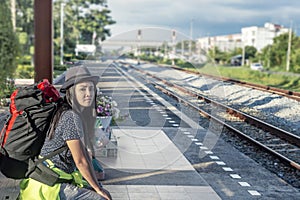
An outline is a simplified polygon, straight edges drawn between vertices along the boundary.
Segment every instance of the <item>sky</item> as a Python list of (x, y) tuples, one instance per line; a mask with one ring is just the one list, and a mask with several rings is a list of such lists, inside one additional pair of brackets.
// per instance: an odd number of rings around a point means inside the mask
[(111, 11), (111, 16), (117, 23), (109, 27), (113, 36), (129, 31), (136, 30), (140, 28), (148, 28), (153, 27), (174, 30), (194, 39), (199, 37), (234, 34), (240, 33), (242, 27), (256, 26), (263, 27), (266, 22), (282, 25), (287, 28), (292, 27), (298, 36), (300, 32), (300, 0), (108, 0), (108, 7)]

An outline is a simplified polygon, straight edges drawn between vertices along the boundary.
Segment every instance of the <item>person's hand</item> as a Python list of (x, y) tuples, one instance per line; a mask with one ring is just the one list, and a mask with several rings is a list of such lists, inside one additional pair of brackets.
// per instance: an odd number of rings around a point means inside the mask
[(109, 192), (110, 191), (105, 190), (107, 189), (101, 188), (99, 192), (96, 192), (99, 194), (103, 197), (108, 200), (112, 200), (112, 198)]

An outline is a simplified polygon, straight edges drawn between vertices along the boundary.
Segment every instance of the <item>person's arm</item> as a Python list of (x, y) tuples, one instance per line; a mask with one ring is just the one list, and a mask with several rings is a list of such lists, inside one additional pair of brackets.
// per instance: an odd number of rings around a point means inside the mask
[(94, 146), (92, 141), (96, 140), (95, 139), (95, 136), (93, 131), (91, 131), (84, 134), (84, 140), (85, 146), (89, 151), (89, 156), (92, 157), (90, 158), (95, 157), (95, 153)]
[(68, 140), (67, 143), (72, 155), (77, 168), (85, 179), (96, 192), (105, 198), (109, 200), (111, 199), (110, 194), (105, 190), (100, 187), (96, 178), (94, 170), (91, 168), (92, 166), (90, 159), (85, 150), (81, 141), (79, 140)]

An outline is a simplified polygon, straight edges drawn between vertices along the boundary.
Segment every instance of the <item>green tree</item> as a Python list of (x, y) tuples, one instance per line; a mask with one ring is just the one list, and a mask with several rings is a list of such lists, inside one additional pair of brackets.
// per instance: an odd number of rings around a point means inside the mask
[[(110, 31), (107, 26), (115, 23), (110, 16), (110, 11), (107, 6), (106, 0), (53, 0), (53, 12), (54, 52), (57, 56), (60, 51), (60, 35), (61, 3), (65, 2), (64, 11), (64, 52), (67, 54), (73, 54), (75, 49), (76, 43), (91, 44), (93, 39), (93, 34), (96, 33), (96, 38), (94, 38), (95, 44), (109, 36), (110, 36)], [(19, 37), (22, 47), (22, 55), (29, 55), (33, 45), (34, 35), (34, 0), (16, 0), (16, 14), (17, 34)]]
[(298, 73), (300, 73), (300, 37), (294, 36), (294, 37), (291, 48), (292, 52), (291, 50), (291, 71)]
[(1, 76), (0, 83), (0, 96), (4, 97), (3, 96), (11, 92), (8, 90), (7, 92), (8, 86), (7, 81), (9, 78), (13, 78), (13, 75), (16, 69), (16, 58), (18, 51), (18, 44), (16, 38), (16, 36), (13, 30), (11, 17), (11, 13), (8, 5), (7, 5), (9, 1), (5, 1), (4, 3), (0, 4), (0, 78)]
[(245, 49), (245, 55), (246, 59), (253, 58), (256, 56), (257, 50), (255, 47), (251, 46), (246, 46)]
[(242, 48), (234, 48), (230, 53), (230, 57), (232, 57), (238, 55), (242, 55), (243, 51)]
[(222, 51), (217, 47), (215, 47), (211, 49), (208, 52), (208, 54), (211, 59), (212, 60), (218, 64), (226, 64), (228, 61), (228, 54), (226, 52)]
[[(115, 23), (110, 16), (110, 11), (107, 6), (106, 0), (68, 0), (70, 1), (63, 1), (66, 2), (64, 9), (64, 41), (65, 47), (64, 51), (67, 53), (73, 53), (75, 47), (77, 43), (82, 44), (92, 44), (99, 45), (99, 42), (105, 40), (107, 36), (110, 36), (110, 30), (106, 27)], [(55, 38), (56, 52), (59, 52), (60, 36), (60, 11), (61, 1), (55, 1), (54, 8), (54, 15), (53, 13), (55, 31), (54, 38)]]
[(274, 42), (271, 49), (271, 60), (274, 62), (270, 64), (272, 64), (275, 66), (280, 66), (284, 67), (285, 65), (287, 52), (288, 46), (288, 34), (283, 34), (279, 36), (275, 38), (274, 37)]
[(271, 64), (271, 51), (272, 45), (268, 45), (262, 49), (261, 52), (258, 52), (256, 58), (258, 59), (256, 60), (261, 60), (263, 65), (268, 68), (270, 68)]
[[(263, 48), (261, 52), (258, 56), (264, 61), (264, 65), (271, 69), (276, 67), (285, 72), (286, 68), (287, 54), (289, 33), (285, 33), (278, 36), (274, 38), (273, 43), (272, 45), (269, 45)], [(299, 51), (300, 47), (300, 42), (299, 37), (297, 37), (293, 32), (292, 36), (291, 45), (290, 61), (290, 65), (291, 71), (295, 72), (299, 71), (300, 61), (299, 57), (300, 53)]]
[(17, 17), (16, 15), (17, 34), (19, 37), (21, 47), (23, 56), (25, 54), (29, 55), (30, 53), (30, 47), (33, 46), (34, 26), (34, 0), (16, 0), (16, 11)]

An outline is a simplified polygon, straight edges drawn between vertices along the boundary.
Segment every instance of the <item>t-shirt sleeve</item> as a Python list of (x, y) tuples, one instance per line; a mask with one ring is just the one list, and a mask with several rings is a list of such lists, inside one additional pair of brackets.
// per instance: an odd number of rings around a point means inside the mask
[(83, 135), (83, 129), (82, 122), (79, 116), (79, 115), (72, 111), (66, 111), (66, 112), (62, 114), (60, 121), (58, 125), (59, 126), (61, 126), (62, 137), (64, 141), (77, 139), (81, 139), (81, 138)]

